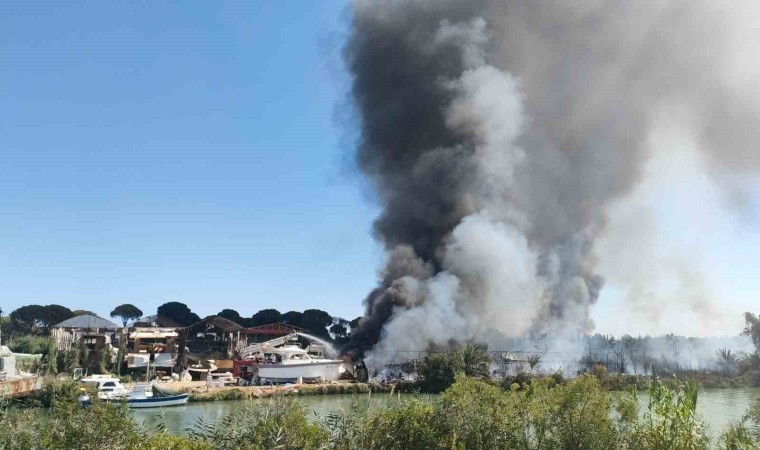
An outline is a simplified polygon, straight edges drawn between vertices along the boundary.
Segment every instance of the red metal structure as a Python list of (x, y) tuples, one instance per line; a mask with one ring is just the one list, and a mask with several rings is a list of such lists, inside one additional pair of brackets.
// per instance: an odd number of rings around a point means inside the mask
[(296, 332), (307, 332), (305, 329), (284, 323), (280, 322), (269, 324), (259, 326), (246, 328), (244, 331), (245, 334), (250, 335), (284, 336)]
[(250, 382), (253, 374), (253, 370), (258, 362), (254, 360), (234, 360), (233, 365), (232, 373), (233, 377), (240, 378), (244, 379)]

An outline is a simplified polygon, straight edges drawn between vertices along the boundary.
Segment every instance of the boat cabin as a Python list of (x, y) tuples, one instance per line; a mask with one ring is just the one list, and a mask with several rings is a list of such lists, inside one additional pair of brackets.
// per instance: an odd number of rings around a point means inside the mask
[(127, 394), (127, 390), (121, 383), (119, 379), (108, 375), (94, 375), (78, 380), (84, 385), (95, 386), (98, 393), (99, 398), (104, 399), (115, 399), (123, 397)]

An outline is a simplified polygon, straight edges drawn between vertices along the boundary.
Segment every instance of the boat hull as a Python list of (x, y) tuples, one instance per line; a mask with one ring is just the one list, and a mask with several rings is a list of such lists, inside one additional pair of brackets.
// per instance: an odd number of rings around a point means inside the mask
[(266, 364), (258, 365), (258, 376), (263, 382), (268, 381), (278, 382), (289, 381), (294, 381), (300, 378), (305, 379), (317, 379), (325, 381), (334, 381), (338, 379), (340, 374), (339, 369), (342, 361), (323, 361), (300, 364)]
[(188, 403), (189, 398), (189, 394), (180, 394), (173, 396), (138, 399), (127, 399), (127, 405), (131, 408), (154, 408), (159, 407), (180, 406)]
[(14, 398), (19, 398), (31, 395), (35, 390), (39, 389), (38, 381), (38, 377), (33, 376), (31, 377), (18, 377), (4, 380), (0, 380), (0, 396), (8, 396)]

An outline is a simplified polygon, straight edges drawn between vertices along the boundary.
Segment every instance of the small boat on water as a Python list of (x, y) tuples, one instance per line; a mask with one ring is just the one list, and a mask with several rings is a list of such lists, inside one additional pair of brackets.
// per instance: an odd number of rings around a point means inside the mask
[[(90, 377), (84, 378), (80, 381), (85, 384), (97, 384), (98, 399), (106, 401), (124, 401), (131, 408), (149, 408), (175, 406), (187, 404), (189, 400), (189, 394), (185, 393), (176, 393), (164, 390), (151, 383), (138, 383), (130, 390), (125, 388), (117, 378), (106, 375), (94, 375)], [(78, 401), (84, 406), (89, 405), (91, 400), (88, 394), (83, 394)]]
[(249, 346), (241, 352), (243, 360), (254, 360), (252, 383), (257, 384), (294, 382), (302, 382), (306, 380), (321, 381), (334, 381), (339, 378), (342, 361), (314, 357), (298, 345), (297, 335), (293, 334), (284, 337)]
[(176, 406), (187, 404), (189, 400), (189, 394), (183, 392), (182, 394), (165, 391), (153, 385), (151, 395), (147, 395), (146, 391), (132, 391), (127, 398), (127, 403), (130, 408), (150, 408)]

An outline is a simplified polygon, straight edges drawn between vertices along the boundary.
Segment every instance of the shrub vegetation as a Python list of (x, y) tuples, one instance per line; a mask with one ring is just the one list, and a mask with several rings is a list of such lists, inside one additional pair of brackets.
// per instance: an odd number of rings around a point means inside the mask
[[(534, 377), (524, 383), (513, 383), (505, 388), (487, 380), (467, 376), (460, 372), (451, 386), (437, 399), (394, 397), (383, 406), (374, 408), (360, 407), (358, 401), (350, 410), (330, 414), (315, 421), (296, 398), (275, 397), (265, 402), (252, 402), (246, 407), (214, 421), (198, 420), (185, 436), (170, 436), (161, 426), (147, 429), (135, 423), (125, 406), (95, 401), (88, 409), (75, 403), (78, 392), (70, 382), (51, 384), (43, 399), (50, 406), (49, 413), (37, 415), (29, 409), (9, 409), (6, 402), (0, 403), (0, 450), (11, 449), (134, 449), (139, 450), (240, 449), (244, 450), (289, 449), (377, 450), (394, 449), (481, 449), (543, 450), (547, 449), (694, 450), (709, 449), (706, 426), (696, 414), (697, 385), (674, 380), (666, 384), (654, 379), (648, 386), (649, 402), (644, 411), (637, 411), (638, 398), (635, 390), (621, 398), (606, 391), (597, 376), (589, 374), (566, 380), (560, 377)], [(760, 405), (758, 401), (743, 419), (724, 430), (717, 443), (722, 449), (757, 449), (760, 445)]]

